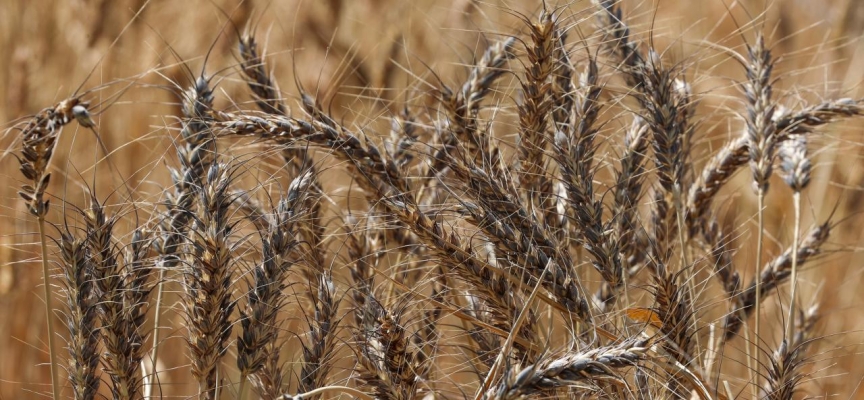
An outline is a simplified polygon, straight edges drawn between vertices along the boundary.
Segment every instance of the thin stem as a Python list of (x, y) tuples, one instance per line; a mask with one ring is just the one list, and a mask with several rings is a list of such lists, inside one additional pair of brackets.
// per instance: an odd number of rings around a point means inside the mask
[[(147, 372), (147, 367), (145, 362), (143, 359), (139, 362), (142, 379), (142, 398), (146, 400), (150, 400), (152, 393), (153, 378), (151, 374)], [(155, 364), (153, 369), (155, 370)]]
[(159, 272), (157, 294), (154, 317), (153, 342), (152, 356), (151, 356), (153, 368), (151, 380), (151, 385), (148, 386), (144, 397), (148, 399), (152, 398), (152, 385), (158, 382), (157, 376), (158, 372), (157, 360), (159, 344), (159, 325), (161, 317), (161, 308), (164, 289), (164, 279), (165, 269), (160, 267)]
[[(682, 261), (681, 269), (688, 268), (690, 265), (687, 253), (685, 231), (684, 205), (682, 199), (682, 191), (679, 184), (675, 184), (673, 193), (676, 212), (678, 236), (680, 241), (681, 263)], [(695, 287), (695, 279), (689, 277), (686, 281), (687, 283), (688, 295), (690, 299), (695, 299), (696, 290)], [(691, 311), (692, 315), (696, 315), (697, 311), (695, 301), (690, 301)], [(696, 344), (696, 348), (701, 348), (699, 335), (694, 335), (694, 339)], [(700, 356), (700, 352), (696, 352), (695, 356), (697, 364)]]
[(57, 353), (54, 342), (54, 328), (52, 302), (52, 294), (49, 281), (50, 275), (48, 262), (46, 236), (45, 231), (45, 221), (44, 216), (38, 216), (38, 222), (44, 285), (44, 290), (46, 313), (48, 336), (48, 342), (50, 362), (50, 370), (52, 386), (52, 396), (53, 400), (60, 400), (60, 388), (58, 384), (56, 370), (58, 362), (57, 359)]
[[(676, 187), (674, 197), (675, 195), (675, 203), (679, 242), (680, 240), (681, 260), (682, 264), (681, 268), (687, 268), (689, 265), (686, 249), (686, 240), (684, 230), (684, 209), (681, 199), (681, 190)], [(690, 287), (692, 292), (692, 279), (687, 279), (691, 283)]]
[(245, 398), (245, 390), (247, 378), (247, 376), (243, 375), (240, 380), (238, 389), (238, 393), (237, 400), (244, 400)]
[(798, 263), (798, 244), (800, 232), (800, 218), (801, 200), (800, 191), (796, 190), (793, 195), (794, 211), (795, 215), (792, 250), (791, 285), (791, 289), (789, 309), (789, 313), (784, 337), (785, 337), (788, 343), (792, 343), (792, 328), (794, 325), (794, 312), (796, 299)]
[[(755, 334), (753, 340), (755, 362), (755, 376), (760, 377), (759, 371), (761, 367), (759, 345), (760, 335), (761, 293), (761, 275), (760, 271), (763, 249), (764, 210), (765, 191), (764, 187), (760, 187), (758, 193), (758, 229), (756, 259), (754, 272), (755, 274), (755, 285), (756, 297), (754, 306), (755, 320), (754, 330)], [(753, 389), (754, 400), (758, 399), (758, 384), (754, 382)]]
[[(749, 382), (752, 384), (751, 388), (754, 392), (753, 391), (754, 396), (758, 396), (758, 381), (755, 376), (755, 371), (752, 364), (753, 362), (752, 352), (750, 342), (751, 344), (749, 329), (745, 320), (743, 330), (745, 342), (745, 356)], [(730, 397), (730, 399), (734, 399), (736, 397)], [(737, 310), (732, 312), (738, 312)]]

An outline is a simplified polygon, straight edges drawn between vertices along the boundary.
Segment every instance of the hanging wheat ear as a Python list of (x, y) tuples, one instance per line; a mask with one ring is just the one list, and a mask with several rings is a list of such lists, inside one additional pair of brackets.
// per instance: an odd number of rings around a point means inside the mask
[(74, 120), (83, 120), (82, 126), (89, 127), (88, 123), (92, 123), (86, 108), (89, 104), (77, 98), (73, 98), (62, 101), (51, 107), (44, 109), (26, 123), (21, 132), (22, 140), (22, 155), (18, 158), (21, 173), (31, 184), (24, 185), (19, 193), (26, 202), (30, 213), (38, 218), (44, 218), (47, 213), (49, 201), (43, 198), (51, 177), (48, 167), (54, 153), (55, 144), (60, 132), (64, 126)]

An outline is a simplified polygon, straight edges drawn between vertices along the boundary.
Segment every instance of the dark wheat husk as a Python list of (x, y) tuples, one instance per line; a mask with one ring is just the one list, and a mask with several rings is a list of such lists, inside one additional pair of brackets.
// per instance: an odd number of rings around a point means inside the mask
[(27, 203), (28, 210), (32, 215), (42, 218), (47, 214), (49, 201), (44, 199), (44, 195), (50, 181), (51, 174), (47, 170), (54, 152), (56, 141), (62, 128), (76, 118), (76, 113), (87, 112), (88, 103), (78, 98), (70, 98), (43, 110), (27, 122), (22, 131), (22, 153), (19, 159), (20, 171), (30, 183), (23, 185), (19, 194)]
[(99, 334), (106, 352), (103, 364), (112, 384), (112, 393), (116, 399), (131, 399), (140, 385), (137, 373), (139, 364), (130, 365), (135, 348), (143, 345), (134, 322), (127, 320), (124, 307), (124, 292), (130, 288), (126, 288), (123, 279), (123, 266), (120, 259), (120, 255), (113, 237), (113, 229), (117, 218), (107, 215), (101, 203), (91, 195), (91, 206), (83, 214), (86, 225), (87, 238), (86, 242), (93, 267), (93, 278), (99, 302), (98, 306), (102, 328)]
[(544, 156), (549, 138), (547, 134), (548, 117), (552, 106), (551, 97), (551, 83), (549, 79), (555, 65), (555, 34), (558, 29), (557, 15), (542, 10), (537, 22), (528, 24), (531, 39), (531, 43), (527, 45), (527, 63), (524, 80), (521, 84), (524, 99), (518, 107), (519, 125), (518, 149), (521, 165), (519, 181), (530, 198), (536, 200), (535, 192), (539, 185), (546, 177), (544, 162)]
[[(687, 200), (686, 221), (691, 237), (702, 228), (713, 200), (717, 195), (724, 184), (730, 180), (734, 174), (750, 160), (749, 151), (749, 139), (742, 136), (731, 141), (714, 155), (705, 166), (696, 181), (690, 188)], [(778, 115), (774, 115), (773, 123), (778, 136), (777, 141), (785, 141), (790, 135), (811, 133), (814, 127), (821, 126), (842, 118), (857, 116), (862, 113), (861, 101), (847, 98), (829, 101), (812, 106), (807, 106), (796, 112)]]
[(278, 397), (282, 390), (282, 369), (279, 361), (278, 342), (281, 323), (277, 315), (287, 302), (284, 291), (287, 285), (288, 273), (296, 261), (295, 250), (299, 243), (296, 225), (306, 212), (303, 206), (311, 178), (309, 173), (295, 179), (289, 187), (286, 197), (280, 200), (270, 215), (259, 214), (257, 222), (261, 238), (261, 263), (253, 269), (250, 289), (246, 296), (247, 303), (244, 309), (240, 311), (240, 323), (242, 332), (237, 341), (237, 366), (243, 379), (251, 378), (257, 390), (262, 397), (272, 399)]
[(231, 242), (233, 224), (229, 220), (234, 199), (229, 193), (229, 185), (231, 181), (231, 170), (225, 165), (215, 162), (207, 172), (204, 185), (200, 191), (196, 217), (190, 232), (190, 252), (187, 256), (183, 268), (183, 283), (185, 295), (182, 302), (188, 323), (187, 341), (192, 360), (192, 374), (198, 380), (199, 394), (205, 399), (214, 400), (221, 384), (217, 379), (222, 357), (226, 354), (228, 342), (231, 335), (232, 313), (235, 303), (232, 297), (233, 270), (235, 261), (233, 253), (235, 244)]
[(62, 277), (68, 310), (66, 323), (69, 331), (69, 338), (67, 343), (69, 355), (67, 370), (75, 399), (86, 400), (94, 399), (101, 382), (98, 372), (100, 357), (98, 350), (99, 333), (98, 326), (98, 300), (92, 278), (93, 268), (84, 239), (77, 238), (68, 228), (57, 241), (61, 252)]
[(807, 361), (806, 354), (814, 340), (810, 338), (814, 327), (819, 317), (817, 306), (813, 306), (804, 313), (800, 313), (796, 316), (795, 333), (790, 343), (784, 338), (777, 349), (773, 352), (768, 370), (768, 374), (762, 395), (769, 400), (792, 400), (802, 381), (806, 376), (801, 371)]
[[(445, 154), (460, 146), (467, 146), (469, 154), (487, 155), (489, 151), (489, 136), (477, 126), (478, 113), (482, 102), (491, 91), (496, 80), (506, 72), (505, 66), (508, 60), (515, 58), (513, 47), (516, 42), (516, 38), (508, 38), (504, 40), (494, 43), (487, 49), (479, 62), (472, 68), (468, 78), (455, 94), (448, 86), (443, 86), (440, 90), (440, 96), (441, 102), (447, 112), (449, 125), (441, 139), (442, 147), (435, 156), (436, 161), (442, 159)], [(437, 172), (443, 170), (443, 165), (434, 163), (431, 172)]]
[(361, 373), (359, 379), (372, 389), (375, 398), (389, 400), (408, 400), (415, 399), (418, 392), (416, 374), (414, 366), (416, 357), (413, 350), (409, 349), (410, 342), (402, 325), (400, 315), (394, 313), (383, 308), (374, 298), (370, 298), (363, 313), (363, 322), (355, 336), (359, 344)]
[[(293, 118), (247, 115), (238, 115), (222, 113), (218, 124), (224, 134), (256, 136), (275, 141), (288, 141), (299, 138), (320, 146), (336, 150), (335, 155), (349, 162), (362, 178), (359, 183), (379, 200), (381, 205), (398, 217), (427, 246), (442, 255), (450, 266), (465, 270), (472, 283), (482, 290), (489, 291), (491, 286), (484, 277), (488, 272), (483, 261), (466, 248), (461, 239), (453, 232), (445, 232), (441, 224), (420, 210), (408, 189), (406, 181), (392, 162), (383, 160), (377, 147), (370, 143), (363, 147), (358, 138), (340, 127), (334, 127), (335, 122), (326, 117), (310, 123)], [(569, 281), (566, 275), (552, 275), (552, 281), (559, 280), (567, 284), (555, 286), (556, 300), (568, 310), (572, 311), (582, 318), (590, 319), (587, 302), (575, 284)]]

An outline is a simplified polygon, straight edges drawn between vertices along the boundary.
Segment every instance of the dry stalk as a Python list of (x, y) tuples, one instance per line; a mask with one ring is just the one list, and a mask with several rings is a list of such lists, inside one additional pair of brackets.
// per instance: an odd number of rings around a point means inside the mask
[(784, 338), (791, 343), (791, 338), (796, 298), (798, 265), (798, 243), (800, 231), (801, 213), (801, 191), (809, 184), (811, 164), (807, 154), (807, 145), (806, 138), (802, 135), (796, 135), (781, 144), (779, 153), (781, 160), (781, 167), (786, 182), (793, 190), (794, 223), (793, 240), (792, 246), (791, 287), (788, 318)]

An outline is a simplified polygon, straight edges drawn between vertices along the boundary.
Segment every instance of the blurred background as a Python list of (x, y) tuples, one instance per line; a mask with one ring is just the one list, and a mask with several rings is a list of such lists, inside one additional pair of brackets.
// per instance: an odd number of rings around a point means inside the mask
[[(335, 115), (347, 121), (365, 121), (400, 111), (394, 102), (414, 102), (441, 81), (451, 86), (467, 77), (466, 69), (493, 39), (525, 32), (520, 16), (536, 17), (539, 10), (538, 0), (251, 0), (242, 2), (235, 0), (2, 0), (0, 4), (0, 122), (6, 127), (79, 91), (109, 85), (87, 96), (94, 104), (102, 102), (97, 119), (99, 133), (119, 173), (103, 163), (93, 134), (71, 123), (61, 135), (53, 162), (54, 174), (49, 192), (72, 204), (84, 205), (84, 183), (97, 186), (104, 197), (119, 186), (120, 177), (146, 201), (155, 201), (169, 180), (164, 167), (173, 157), (171, 135), (165, 129), (179, 113), (174, 84), (185, 86), (200, 72), (217, 76), (217, 106), (226, 109), (251, 100), (237, 72), (237, 33), (254, 31), (289, 105), (296, 105), (297, 84), (317, 94)], [(864, 0), (625, 1), (623, 9), (637, 39), (653, 36), (655, 48), (664, 49), (664, 60), (683, 63), (700, 101), (697, 166), (739, 130), (727, 122), (742, 112), (740, 90), (733, 84), (743, 78), (742, 68), (723, 49), (742, 51), (741, 45), (759, 30), (765, 32), (779, 62), (777, 98), (789, 107), (822, 98), (861, 97), (864, 74)], [(840, 222), (831, 238), (831, 254), (806, 271), (802, 279), (802, 297), (817, 299), (824, 313), (819, 331), (827, 335), (819, 343), (805, 395), (811, 397), (864, 398), (859, 386), (864, 375), (861, 350), (864, 309), (861, 246), (864, 126), (860, 120), (820, 130), (811, 149), (816, 153), (814, 178), (806, 202), (804, 227), (833, 215)], [(36, 230), (16, 192), (21, 183), (14, 154), (18, 149), (17, 130), (8, 130), (0, 139), (5, 152), (0, 162), (0, 174), (6, 183), (0, 191), (0, 399), (35, 398), (48, 390), (45, 318)], [(766, 255), (776, 255), (791, 238), (791, 192), (779, 183), (769, 196)], [(743, 172), (716, 204), (739, 218), (726, 222), (752, 231), (756, 205)], [(573, 1), (563, 13), (572, 26), (570, 44), (589, 37), (594, 29), (589, 0)], [(752, 259), (751, 236), (740, 236), (738, 258)], [(170, 367), (187, 363), (183, 351), (175, 351), (163, 361)], [(181, 332), (171, 332), (173, 345), (182, 350)], [(167, 382), (178, 387), (170, 396), (182, 396), (182, 382)], [(59, 222), (62, 216), (55, 206), (50, 219)]]

